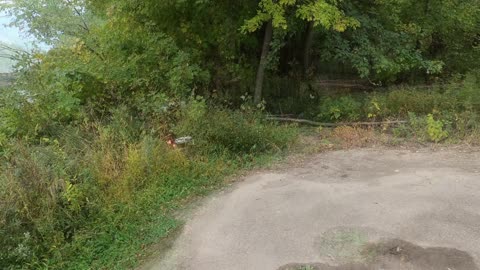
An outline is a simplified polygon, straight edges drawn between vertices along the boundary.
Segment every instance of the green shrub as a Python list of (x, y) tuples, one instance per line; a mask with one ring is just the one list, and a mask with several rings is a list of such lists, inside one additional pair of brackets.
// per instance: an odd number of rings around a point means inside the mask
[(439, 89), (435, 89), (430, 90), (410, 88), (400, 88), (391, 90), (384, 92), (376, 92), (365, 94), (360, 94), (354, 98), (350, 95), (342, 96), (328, 97), (324, 98), (317, 110), (318, 114), (317, 119), (324, 121), (357, 121), (361, 120), (370, 121), (374, 120), (379, 121), (390, 119), (403, 119), (408, 118), (410, 112), (420, 116), (425, 116), (431, 113), (447, 113), (451, 114), (468, 110), (473, 110), (472, 102), (473, 98), (471, 93), (475, 88), (471, 85), (470, 88), (462, 88), (462, 91), (453, 89), (446, 91)]
[(404, 134), (412, 136), (416, 138), (417, 140), (422, 141), (426, 141), (428, 140), (427, 127), (427, 121), (425, 116), (418, 116), (414, 113), (410, 112), (409, 114), (408, 112), (408, 131), (405, 131)]
[(355, 121), (360, 119), (362, 115), (362, 103), (350, 96), (341, 96), (343, 97), (336, 98), (326, 97), (321, 103), (319, 107), (319, 113), (317, 117), (319, 120), (326, 121)]
[(469, 135), (470, 134), (480, 131), (480, 114), (474, 111), (465, 111), (463, 112), (455, 113), (454, 118), (452, 122), (454, 123), (452, 133), (454, 133), (461, 138), (463, 138)]
[(480, 112), (480, 70), (475, 72), (470, 72), (466, 77), (461, 84), (453, 84), (450, 86), (449, 93), (450, 96), (453, 96), (458, 99), (462, 110)]
[[(44, 137), (37, 141), (13, 139), (1, 141), (6, 149), (0, 159), (0, 269), (70, 269), (103, 268), (116, 269), (119, 265), (131, 267), (135, 264), (135, 254), (142, 244), (156, 241), (167, 234), (178, 225), (171, 212), (195, 196), (204, 194), (222, 183), (224, 177), (251, 160), (258, 154), (285, 148), (293, 139), (296, 133), (293, 129), (264, 122), (261, 116), (251, 113), (232, 112), (224, 109), (208, 108), (203, 100), (191, 101), (180, 113), (180, 121), (175, 128), (176, 132), (194, 136), (196, 144), (182, 148), (173, 148), (167, 144), (164, 136), (155, 130), (146, 129), (121, 106), (107, 120), (100, 122), (87, 122), (80, 125), (64, 127), (57, 139)], [(251, 157), (243, 163), (245, 155)]]
[(365, 107), (365, 113), (367, 117), (367, 119), (372, 120), (383, 119), (388, 117), (390, 111), (386, 103), (387, 99), (386, 95), (381, 95), (377, 93), (374, 93), (367, 96), (364, 107)]
[(446, 120), (436, 120), (432, 114), (428, 114), (427, 116), (418, 116), (413, 113), (409, 113), (409, 120), (408, 124), (404, 124), (394, 128), (393, 131), (394, 136), (399, 137), (414, 137), (420, 141), (431, 141), (437, 143), (449, 137), (449, 133), (447, 130)]
[(407, 138), (413, 136), (412, 131), (409, 125), (410, 124), (400, 124), (392, 129), (392, 132), (395, 137), (402, 138)]
[(177, 136), (192, 136), (194, 139), (194, 143), (191, 147), (201, 153), (225, 153), (236, 156), (250, 154), (262, 153), (285, 148), (292, 140), (296, 134), (295, 129), (288, 127), (265, 122), (260, 114), (252, 112), (250, 113), (244, 113), (237, 111), (231, 111), (220, 108), (208, 108), (203, 100), (193, 100), (183, 109), (181, 119), (173, 130)]
[(440, 120), (435, 120), (432, 114), (429, 114), (426, 119), (427, 125), (427, 134), (429, 135), (429, 139), (432, 141), (437, 143), (442, 140), (448, 137), (448, 133), (444, 129), (444, 122)]
[[(19, 142), (14, 145), (15, 150), (2, 164), (0, 200), (2, 204), (0, 211), (0, 268), (6, 269), (29, 268), (73, 269), (83, 263), (89, 267), (103, 260), (102, 255), (107, 258), (108, 247), (119, 245), (127, 246), (136, 241), (136, 235), (131, 233), (129, 226), (138, 227), (137, 223), (147, 219), (141, 209), (152, 211), (161, 211), (156, 216), (168, 214), (167, 209), (179, 200), (199, 193), (217, 184), (226, 168), (222, 163), (213, 161), (200, 165), (204, 161), (188, 159), (182, 151), (169, 148), (163, 139), (145, 135), (139, 140), (132, 142), (125, 141), (118, 143), (119, 136), (109, 127), (100, 127), (96, 132), (97, 136), (81, 145), (67, 145), (71, 140), (62, 142), (46, 140), (40, 145), (35, 146)], [(116, 243), (116, 237), (123, 237), (122, 243)], [(72, 266), (65, 263), (70, 262)]]
[(62, 239), (67, 233), (67, 226), (76, 218), (63, 207), (66, 202), (61, 194), (65, 187), (65, 182), (70, 179), (66, 172), (67, 165), (64, 155), (56, 142), (47, 145), (35, 147), (29, 147), (21, 142), (19, 142), (13, 146), (14, 150), (6, 163), (2, 164), (2, 171), (1, 180), (3, 188), (0, 197), (3, 205), (0, 211), (0, 242), (0, 266), (5, 267), (26, 264), (33, 268), (38, 267), (42, 260), (42, 254), (48, 253), (54, 246), (61, 245)]
[(426, 115), (435, 111), (455, 111), (457, 104), (457, 100), (439, 91), (431, 90), (426, 91), (411, 89), (397, 89), (387, 93), (384, 102), (385, 102), (383, 106), (388, 109), (387, 115), (393, 117), (406, 117), (411, 112), (420, 115)]

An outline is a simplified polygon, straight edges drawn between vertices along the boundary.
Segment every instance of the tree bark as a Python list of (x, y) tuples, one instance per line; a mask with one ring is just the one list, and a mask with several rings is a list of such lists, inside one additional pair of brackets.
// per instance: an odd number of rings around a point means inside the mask
[(307, 74), (309, 67), (310, 69), (311, 59), (311, 49), (313, 44), (314, 32), (314, 23), (315, 22), (311, 21), (308, 24), (307, 29), (305, 42), (303, 55), (304, 73), (305, 74)]
[(257, 72), (256, 79), (254, 95), (254, 103), (257, 104), (261, 103), (262, 98), (263, 84), (265, 75), (265, 71), (267, 64), (267, 60), (269, 53), (270, 49), (270, 45), (272, 38), (273, 32), (273, 28), (272, 21), (269, 21), (266, 26), (263, 44), (261, 56)]

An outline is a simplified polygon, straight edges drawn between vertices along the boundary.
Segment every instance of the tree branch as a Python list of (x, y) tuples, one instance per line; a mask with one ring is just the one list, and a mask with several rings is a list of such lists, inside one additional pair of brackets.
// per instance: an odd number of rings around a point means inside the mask
[(292, 122), (314, 126), (328, 127), (351, 126), (376, 126), (383, 125), (404, 124), (409, 122), (407, 121), (393, 121), (371, 122), (352, 122), (330, 123), (326, 123), (318, 122), (302, 119), (293, 118), (279, 117), (267, 117), (267, 120), (271, 121), (286, 122)]
[(89, 33), (90, 31), (90, 29), (83, 16), (83, 15), (78, 9), (71, 1), (72, 0), (66, 0), (67, 3), (72, 6), (72, 7), (74, 11), (79, 17), (81, 19), (82, 25), (79, 26), (85, 30), (85, 31)]

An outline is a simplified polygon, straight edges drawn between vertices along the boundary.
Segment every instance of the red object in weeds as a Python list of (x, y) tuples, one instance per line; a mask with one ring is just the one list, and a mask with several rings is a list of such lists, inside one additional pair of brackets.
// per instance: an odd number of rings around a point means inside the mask
[(167, 139), (167, 144), (173, 147), (174, 148), (178, 147), (177, 146), (177, 143), (176, 145), (175, 140), (171, 139), (169, 139), (168, 141)]

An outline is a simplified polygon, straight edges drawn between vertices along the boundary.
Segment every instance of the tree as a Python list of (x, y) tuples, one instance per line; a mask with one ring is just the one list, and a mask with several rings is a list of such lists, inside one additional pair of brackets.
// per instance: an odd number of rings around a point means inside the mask
[(477, 0), (460, 1), (456, 0), (442, 1), (427, 0), (417, 1), (389, 1), (385, 0), (370, 2), (350, 0), (343, 2), (342, 7), (346, 14), (357, 19), (362, 25), (353, 31), (352, 29), (342, 32), (331, 31), (323, 36), (323, 45), (314, 49), (323, 61), (341, 64), (356, 71), (359, 76), (373, 81), (391, 83), (395, 82), (416, 81), (442, 74), (447, 75), (455, 72), (464, 73), (478, 66), (480, 51), (475, 46), (475, 37), (480, 31), (480, 6)]
[(172, 38), (161, 32), (153, 31), (147, 26), (121, 13), (107, 14), (107, 11), (96, 10), (85, 1), (44, 0), (20, 1), (6, 3), (2, 7), (16, 16), (15, 25), (27, 25), (29, 33), (53, 47), (47, 52), (38, 52), (31, 54), (28, 60), (21, 62), (23, 69), (18, 86), (38, 98), (35, 104), (56, 111), (50, 115), (50, 119), (55, 119), (56, 114), (69, 121), (75, 117), (84, 108), (99, 114), (107, 113), (118, 104), (124, 104), (140, 115), (159, 112), (168, 99), (176, 97), (185, 97), (190, 95), (194, 84), (205, 79), (205, 73), (193, 62), (190, 54), (180, 49)]
[(20, 48), (14, 45), (11, 45), (0, 42), (0, 73), (7, 73), (12, 72), (12, 69), (19, 54), (23, 54), (26, 52)]
[(109, 17), (113, 16), (121, 18), (126, 18), (144, 26), (148, 31), (165, 34), (174, 40), (180, 49), (190, 54), (195, 62), (204, 70), (208, 71), (210, 78), (207, 85), (196, 90), (198, 94), (202, 94), (201, 90), (211, 89), (225, 92), (237, 90), (245, 94), (245, 87), (250, 84), (251, 72), (256, 65), (253, 61), (257, 48), (262, 45), (257, 42), (256, 37), (244, 35), (237, 30), (243, 25), (245, 19), (254, 15), (258, 0), (244, 0), (240, 1), (222, 0), (168, 0), (164, 1), (152, 0), (137, 1), (125, 0), (94, 0), (91, 5), (95, 5), (96, 13), (102, 13)]
[(4, 0), (0, 2), (0, 9), (6, 12), (15, 20), (10, 24), (24, 30), (29, 34), (33, 36), (39, 41), (51, 45), (57, 42), (62, 38), (66, 36), (70, 36), (75, 37), (88, 35), (91, 26), (98, 18), (93, 15), (87, 7), (86, 1), (82, 0), (66, 0), (62, 1), (40, 0), (22, 0), (8, 1)]
[[(246, 21), (241, 30), (245, 33), (258, 31), (265, 24), (265, 33), (260, 60), (258, 67), (256, 82), (254, 90), (254, 103), (261, 103), (264, 76), (267, 64), (266, 59), (268, 58), (271, 39), (274, 29), (282, 29), (286, 30), (288, 27), (288, 14), (293, 13), (295, 17), (307, 22), (312, 28), (316, 26), (321, 26), (325, 29), (341, 32), (345, 31), (349, 27), (358, 27), (359, 23), (356, 19), (346, 16), (344, 12), (338, 8), (338, 3), (341, 1), (311, 0), (304, 1), (298, 0), (281, 0), (277, 1), (271, 0), (261, 0), (259, 4), (259, 9), (257, 15)], [(307, 55), (309, 54), (311, 43), (311, 39), (305, 50)]]

